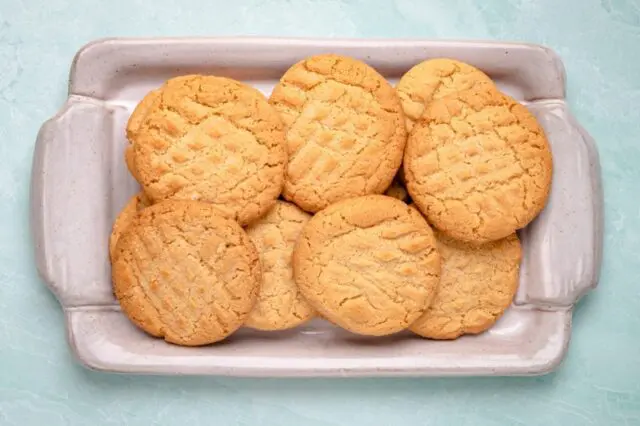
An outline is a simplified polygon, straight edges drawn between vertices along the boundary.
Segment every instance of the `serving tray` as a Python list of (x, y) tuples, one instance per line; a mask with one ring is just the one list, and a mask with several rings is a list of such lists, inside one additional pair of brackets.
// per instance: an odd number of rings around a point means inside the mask
[[(601, 261), (603, 230), (603, 200), (598, 156), (593, 140), (570, 114), (565, 98), (565, 76), (562, 62), (553, 51), (537, 45), (417, 40), (341, 40), (265, 38), (201, 38), (197, 39), (105, 39), (88, 44), (77, 53), (71, 68), (68, 98), (59, 113), (43, 124), (37, 138), (32, 171), (31, 220), (38, 270), (64, 310), (70, 346), (80, 362), (92, 369), (130, 373), (227, 375), (236, 376), (434, 376), (457, 375), (535, 375), (551, 371), (562, 361), (570, 341), (572, 309), (578, 299), (597, 284)], [(112, 292), (107, 241), (113, 220), (128, 198), (140, 189), (127, 170), (123, 158), (126, 119), (145, 93), (173, 76), (191, 73), (215, 74), (245, 81), (268, 95), (274, 84), (289, 66), (308, 55), (329, 52), (353, 56), (368, 62), (393, 83), (413, 65), (427, 58), (448, 57), (465, 61), (487, 72), (505, 92), (522, 102), (537, 116), (550, 141), (554, 163), (553, 185), (548, 205), (535, 221), (520, 233), (524, 249), (519, 290), (511, 308), (491, 330), (478, 336), (466, 336), (454, 341), (430, 341), (405, 333), (382, 338), (358, 337), (319, 319), (287, 332), (264, 332), (242, 329), (222, 343), (200, 348), (177, 347), (147, 336), (132, 325), (121, 313)]]

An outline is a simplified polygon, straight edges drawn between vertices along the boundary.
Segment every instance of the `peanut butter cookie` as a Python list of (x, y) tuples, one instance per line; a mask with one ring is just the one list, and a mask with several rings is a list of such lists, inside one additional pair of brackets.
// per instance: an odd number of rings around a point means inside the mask
[(143, 123), (147, 116), (154, 108), (154, 106), (159, 99), (162, 91), (166, 85), (166, 82), (161, 88), (151, 91), (145, 95), (141, 101), (137, 104), (128, 120), (126, 128), (126, 136), (133, 145), (136, 141)]
[(284, 126), (278, 113), (257, 90), (231, 79), (209, 76), (191, 75), (170, 79), (153, 99), (136, 133), (130, 129), (135, 125), (129, 122), (129, 129), (135, 141), (133, 145), (135, 169), (146, 194), (155, 202), (166, 199), (210, 201), (225, 216), (245, 225), (265, 214), (274, 204), (282, 189), (286, 159)]
[(139, 175), (135, 167), (135, 152), (132, 144), (129, 144), (125, 149), (125, 163), (128, 169), (131, 174), (136, 180), (136, 181), (140, 182)]
[(138, 133), (143, 122), (154, 103), (160, 95), (161, 89), (157, 89), (150, 92), (139, 102), (129, 118), (126, 129), (126, 134), (130, 143), (125, 150), (125, 162), (130, 172), (137, 181), (140, 181), (139, 176), (135, 168), (134, 152), (133, 145), (137, 138)]
[(178, 201), (170, 200), (153, 205), (141, 211), (134, 222), (124, 231), (117, 242), (115, 260), (112, 269), (114, 291), (123, 311), (134, 324), (153, 336), (162, 337), (168, 342), (189, 346), (204, 345), (224, 339), (244, 323), (256, 300), (261, 278), (260, 265), (257, 251), (243, 229), (235, 221), (221, 217), (212, 204), (193, 201)]
[(132, 197), (119, 214), (114, 222), (109, 241), (109, 252), (112, 262), (114, 259), (116, 245), (120, 237), (124, 231), (132, 222), (140, 210), (150, 205), (149, 201), (142, 191), (136, 195)]
[(411, 134), (405, 154), (404, 169), (409, 194), (431, 224), (453, 238), (468, 242), (481, 243), (507, 237), (533, 220), (544, 207), (549, 193), (552, 175), (552, 158), (548, 142), (542, 128), (526, 108), (511, 98), (497, 91), (471, 90), (433, 101), (427, 108)]
[(268, 330), (279, 330), (291, 328), (306, 322), (314, 316), (314, 311), (299, 291), (293, 277), (292, 256), (295, 243), (302, 229), (311, 216), (293, 204), (279, 200), (273, 209), (265, 216), (252, 224), (246, 229), (247, 233), (256, 247), (260, 256), (263, 271), (262, 283), (257, 302), (244, 325), (255, 329)]
[(296, 244), (293, 261), (295, 279), (304, 296), (324, 318), (352, 332), (367, 335), (387, 335), (405, 329), (425, 312), (437, 289), (440, 273), (440, 260), (432, 230), (422, 216), (416, 211), (397, 199), (381, 195), (369, 195), (335, 203), (315, 215), (304, 228)]
[(518, 287), (521, 246), (515, 233), (504, 239), (482, 245), (472, 245), (452, 239), (441, 233), (436, 231), (439, 252), (442, 258), (442, 268), (440, 286), (432, 303), (425, 313), (410, 326), (410, 330), (424, 337), (435, 339), (454, 339), (464, 334), (479, 334), (493, 325), (510, 305)]
[(362, 195), (382, 193), (390, 184), (402, 160), (402, 154), (406, 140), (406, 133), (400, 101), (395, 91), (379, 73), (365, 63), (351, 58), (334, 55), (320, 55), (308, 58), (296, 64), (287, 71), (273, 90), (270, 101), (280, 112), (287, 128), (287, 143), (289, 159), (285, 180), (284, 197), (310, 212), (316, 212), (337, 201)]
[(480, 70), (468, 64), (456, 60), (444, 58), (438, 58), (421, 62), (413, 67), (401, 78), (396, 87), (398, 94), (401, 98), (403, 110), (406, 118), (407, 131), (411, 131), (415, 123), (422, 115), (426, 107), (432, 100), (437, 99), (462, 91), (473, 89), (490, 89), (495, 88), (493, 81)]

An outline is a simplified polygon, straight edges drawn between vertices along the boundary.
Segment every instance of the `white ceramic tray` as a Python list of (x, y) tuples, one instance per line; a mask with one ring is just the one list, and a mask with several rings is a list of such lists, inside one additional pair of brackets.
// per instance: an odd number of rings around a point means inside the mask
[[(83, 47), (74, 59), (71, 70), (68, 100), (57, 115), (42, 125), (34, 153), (31, 198), (32, 228), (39, 272), (64, 309), (69, 342), (79, 361), (89, 368), (129, 373), (202, 374), (244, 376), (431, 376), (454, 375), (528, 375), (548, 373), (562, 361), (570, 339), (572, 307), (583, 294), (596, 286), (601, 262), (603, 201), (597, 152), (593, 142), (569, 112), (565, 99), (565, 77), (562, 62), (553, 52), (540, 46), (517, 44), (412, 40), (322, 40), (239, 38), (101, 40)], [(393, 83), (414, 64), (431, 57), (453, 57), (472, 64), (487, 72), (503, 90), (525, 103), (541, 122), (550, 140), (554, 159), (553, 187), (548, 205), (535, 221), (521, 232), (525, 255), (522, 264), (519, 290), (512, 307), (489, 332), (448, 342), (424, 340), (406, 333), (384, 338), (359, 337), (340, 330), (321, 320), (287, 332), (268, 333), (242, 329), (223, 343), (201, 348), (182, 348), (148, 337), (129, 323), (119, 309), (112, 293), (107, 241), (114, 217), (138, 187), (127, 171), (122, 155), (126, 142), (124, 128), (130, 112), (146, 92), (173, 76), (190, 73), (207, 73), (227, 76), (248, 82), (268, 95), (281, 74), (300, 58), (325, 51), (357, 57), (375, 67)]]

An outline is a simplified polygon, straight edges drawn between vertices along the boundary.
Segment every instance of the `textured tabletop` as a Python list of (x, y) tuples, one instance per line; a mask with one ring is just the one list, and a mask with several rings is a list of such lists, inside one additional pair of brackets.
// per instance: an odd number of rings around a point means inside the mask
[[(633, 0), (439, 0), (435, 1), (387, 0), (197, 0), (186, 2), (175, 0), (0, 0), (0, 172), (0, 425), (161, 425), (260, 424), (336, 425), (350, 424), (489, 425), (640, 425), (640, 156), (640, 2)], [(599, 144), (605, 193), (605, 255), (599, 288), (580, 302), (574, 317), (573, 337), (566, 361), (555, 374), (533, 378), (311, 380), (264, 380), (182, 377), (130, 377), (91, 372), (74, 363), (65, 340), (63, 316), (58, 304), (36, 275), (28, 225), (29, 176), (35, 137), (41, 123), (56, 112), (65, 99), (68, 69), (76, 49), (94, 38), (110, 36), (167, 36), (172, 35), (258, 35), (372, 37), (414, 37), (513, 40), (546, 44), (556, 50), (564, 59), (568, 76), (568, 98), (573, 111)]]

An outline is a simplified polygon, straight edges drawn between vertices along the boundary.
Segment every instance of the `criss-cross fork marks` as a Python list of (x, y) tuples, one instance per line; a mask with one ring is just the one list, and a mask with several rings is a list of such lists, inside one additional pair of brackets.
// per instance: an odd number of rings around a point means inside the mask
[(188, 90), (181, 86), (164, 88), (156, 106), (147, 115), (135, 146), (135, 157), (136, 167), (147, 192), (155, 201), (169, 198), (178, 199), (202, 200), (214, 203), (223, 214), (244, 224), (264, 213), (274, 202), (281, 190), (286, 159), (283, 126), (277, 114), (259, 95), (236, 83), (214, 79), (211, 88), (203, 82), (201, 87), (191, 81), (184, 84), (196, 85)]
[(419, 196), (413, 198), (435, 225), (447, 230), (456, 228), (457, 236), (464, 239), (470, 238), (493, 239), (500, 238), (527, 224), (541, 208), (547, 193), (551, 175), (551, 159), (547, 144), (541, 130), (521, 121), (526, 113), (521, 105), (499, 98), (496, 102), (477, 109), (457, 100), (440, 101), (432, 106), (412, 135), (406, 155), (410, 191)]
[(252, 260), (242, 243), (228, 228), (215, 229), (199, 223), (174, 221), (166, 222), (159, 221), (152, 225), (137, 225), (122, 237), (126, 240), (114, 267), (118, 274), (115, 280), (115, 290), (125, 312), (133, 318), (142, 316), (142, 320), (137, 322), (142, 328), (169, 341), (182, 344), (201, 344), (219, 340), (233, 331), (241, 324), (252, 306), (251, 299), (257, 288), (257, 283), (252, 275)]
[(252, 134), (236, 127), (225, 118), (213, 116), (196, 126), (190, 128), (185, 135), (172, 140), (165, 152), (156, 153), (151, 163), (157, 168), (159, 178), (149, 186), (151, 192), (160, 198), (191, 199), (214, 202), (227, 217), (235, 218), (242, 215), (243, 210), (256, 201), (256, 196), (275, 184), (272, 182), (273, 167), (284, 166), (280, 163), (269, 164), (270, 156), (269, 149), (258, 142)]
[[(518, 180), (527, 179), (526, 172), (507, 140), (501, 138), (498, 133), (489, 132), (458, 139), (453, 143), (435, 145), (424, 149), (424, 155), (417, 156), (411, 165), (422, 172), (416, 179), (416, 184), (429, 189), (429, 193), (441, 200), (462, 200), (470, 198), (473, 193), (487, 194), (488, 191), (494, 192), (497, 198), (502, 192), (521, 203), (523, 196)], [(451, 126), (442, 124), (432, 126), (431, 133), (432, 138), (438, 138), (441, 133), (451, 132)], [(511, 126), (514, 133), (522, 132), (520, 127)]]
[(433, 59), (421, 63), (415, 66), (404, 75), (397, 85), (397, 90), (402, 102), (403, 109), (407, 120), (407, 129), (411, 130), (414, 124), (423, 114), (429, 102), (464, 90), (488, 88), (493, 88), (494, 84), (490, 78), (482, 72), (472, 66), (458, 61), (447, 59)]
[[(359, 82), (351, 83), (345, 75), (338, 76), (331, 74), (341, 67), (341, 59), (336, 59), (331, 69), (323, 69), (324, 75), (318, 70), (323, 67), (306, 64), (296, 65), (284, 76), (283, 80), (275, 89), (271, 101), (281, 113), (288, 129), (287, 138), (289, 158), (284, 195), (306, 208), (317, 210), (339, 199), (383, 191), (389, 184), (401, 160), (405, 131), (402, 122), (399, 101), (390, 87), (380, 88), (385, 82), (365, 66), (351, 64), (347, 71), (341, 69)], [(386, 97), (396, 100), (389, 102)]]

